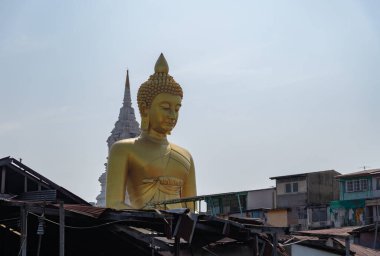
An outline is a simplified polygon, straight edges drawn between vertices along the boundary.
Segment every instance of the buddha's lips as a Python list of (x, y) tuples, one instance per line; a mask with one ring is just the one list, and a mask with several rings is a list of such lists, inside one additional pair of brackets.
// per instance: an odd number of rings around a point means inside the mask
[(177, 122), (164, 122), (165, 125), (174, 127), (176, 123)]

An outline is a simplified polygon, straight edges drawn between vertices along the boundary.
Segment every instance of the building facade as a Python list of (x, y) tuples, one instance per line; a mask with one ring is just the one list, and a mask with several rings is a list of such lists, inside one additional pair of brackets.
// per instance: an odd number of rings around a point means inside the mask
[(339, 182), (340, 192), (339, 200), (331, 202), (331, 210), (330, 212), (332, 221), (336, 227), (355, 225), (361, 225), (370, 224), (380, 220), (380, 169), (372, 169), (370, 170), (365, 170), (342, 175), (336, 177)]
[(340, 174), (334, 170), (326, 170), (328, 171), (313, 172), (274, 177), (269, 179), (276, 180), (276, 197), (277, 207), (280, 209), (288, 209), (287, 214), (287, 225), (296, 230), (324, 227), (330, 226), (328, 215), (329, 205), (330, 201), (338, 199), (339, 193), (339, 187), (335, 177)]
[(267, 188), (265, 189), (261, 189), (255, 190), (234, 192), (218, 194), (215, 194), (203, 196), (205, 201), (207, 205), (207, 212), (208, 214), (226, 218), (230, 216), (234, 217), (248, 217), (258, 219), (260, 219), (264, 222), (266, 222), (268, 212), (276, 207), (275, 194), (275, 188)]

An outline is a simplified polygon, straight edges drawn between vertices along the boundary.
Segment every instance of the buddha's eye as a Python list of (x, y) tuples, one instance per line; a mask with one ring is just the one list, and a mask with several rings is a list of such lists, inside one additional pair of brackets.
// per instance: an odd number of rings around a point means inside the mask
[(169, 104), (163, 104), (159, 106), (161, 107), (161, 108), (165, 110), (171, 109), (170, 108)]

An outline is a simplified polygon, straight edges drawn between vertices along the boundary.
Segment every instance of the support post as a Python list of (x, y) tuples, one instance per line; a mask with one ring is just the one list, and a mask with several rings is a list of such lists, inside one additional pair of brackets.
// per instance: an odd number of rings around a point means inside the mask
[(345, 239), (345, 254), (346, 256), (350, 256), (350, 238), (348, 235)]
[(378, 220), (376, 220), (375, 229), (374, 240), (373, 245), (373, 249), (376, 249), (377, 236), (378, 230)]
[(5, 192), (5, 185), (6, 179), (5, 181), (6, 177), (6, 170), (5, 166), (3, 166), (1, 174), (1, 186), (0, 191), (3, 195)]
[(175, 237), (175, 254), (173, 255), (177, 256), (180, 256), (180, 238), (177, 234)]
[(272, 255), (275, 256), (279, 255), (277, 253), (277, 244), (278, 246), (277, 234), (275, 231), (273, 234), (272, 232), (273, 242), (273, 251)]
[(21, 216), (21, 236), (20, 247), (21, 256), (26, 256), (27, 254), (27, 215), (28, 215), (27, 211), (27, 207), (25, 205), (23, 206), (22, 206), (20, 214)]
[(199, 200), (198, 203), (199, 207), (198, 208), (198, 212), (200, 215), (201, 211), (201, 200)]
[(65, 254), (65, 216), (64, 205), (63, 201), (60, 201), (59, 204), (60, 205), (59, 210), (59, 256), (64, 256)]
[(24, 192), (27, 192), (28, 188), (27, 187), (27, 182), (28, 180), (26, 175), (24, 178)]
[(258, 239), (258, 235), (257, 233), (254, 237), (254, 248), (255, 246), (254, 251), (254, 256), (259, 256), (259, 246)]

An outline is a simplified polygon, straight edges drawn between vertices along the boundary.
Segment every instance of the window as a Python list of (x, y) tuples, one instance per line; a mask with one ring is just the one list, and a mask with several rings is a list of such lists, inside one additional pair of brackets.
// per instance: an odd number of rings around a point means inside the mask
[(356, 179), (358, 180), (354, 180), (346, 181), (346, 192), (355, 192), (368, 191), (369, 187), (368, 184), (368, 180), (366, 179)]
[(360, 191), (360, 180), (354, 180), (354, 191)]
[(364, 179), (362, 179), (361, 181), (360, 179), (361, 185), (361, 190), (363, 191), (367, 191), (368, 189), (368, 180)]
[(298, 183), (293, 183), (293, 192), (298, 192)]
[(377, 178), (376, 181), (376, 189), (379, 190), (380, 190), (380, 178)]
[(287, 193), (298, 192), (298, 183), (296, 182), (292, 183), (289, 183), (285, 184), (285, 192)]
[(354, 191), (353, 188), (353, 181), (347, 181), (346, 184), (346, 191), (349, 192), (353, 192)]

